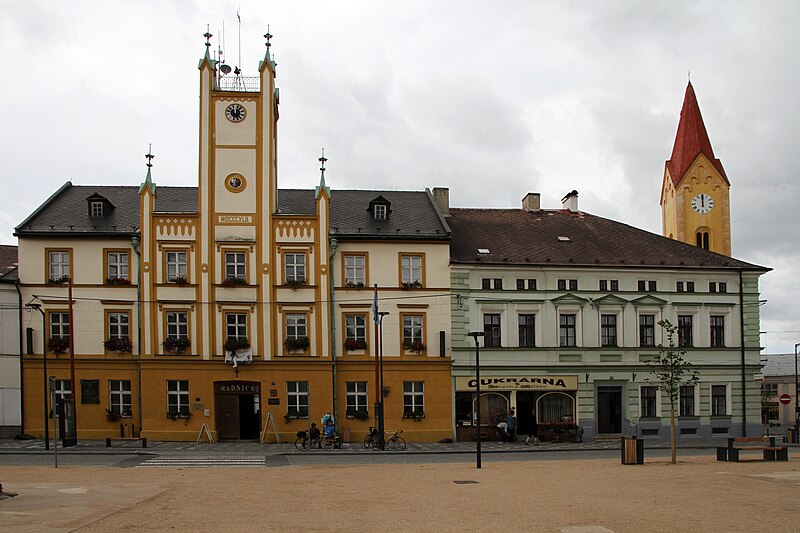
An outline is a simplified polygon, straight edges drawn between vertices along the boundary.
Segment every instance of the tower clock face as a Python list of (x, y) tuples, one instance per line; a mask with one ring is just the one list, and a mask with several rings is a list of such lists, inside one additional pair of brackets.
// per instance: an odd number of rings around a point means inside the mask
[(713, 207), (714, 203), (713, 198), (707, 194), (701, 193), (694, 196), (691, 202), (691, 206), (697, 213), (704, 214), (710, 212)]
[(225, 111), (226, 118), (232, 122), (240, 122), (244, 120), (246, 116), (246, 111), (243, 105), (236, 103), (228, 105)]

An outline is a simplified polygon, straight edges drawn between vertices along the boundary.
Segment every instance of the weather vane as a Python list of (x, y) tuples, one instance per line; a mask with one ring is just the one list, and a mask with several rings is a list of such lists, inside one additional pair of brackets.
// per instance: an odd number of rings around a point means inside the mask
[(149, 168), (153, 167), (152, 160), (156, 156), (152, 155), (151, 144), (149, 144), (148, 148), (148, 152), (145, 156), (148, 161), (146, 165)]
[(325, 163), (328, 159), (324, 157), (324, 148), (322, 148), (322, 155), (318, 160), (320, 161), (321, 165), (320, 170), (322, 174), (322, 178), (324, 179), (325, 167)]
[(267, 33), (263, 35), (266, 40), (265, 46), (267, 47), (268, 53), (269, 55), (269, 50), (271, 45), (270, 41), (273, 36), (269, 31), (269, 24), (268, 26)]
[(211, 26), (207, 25), (207, 32), (203, 35), (206, 39), (205, 47), (210, 48), (210, 39), (213, 35), (210, 32), (210, 27)]

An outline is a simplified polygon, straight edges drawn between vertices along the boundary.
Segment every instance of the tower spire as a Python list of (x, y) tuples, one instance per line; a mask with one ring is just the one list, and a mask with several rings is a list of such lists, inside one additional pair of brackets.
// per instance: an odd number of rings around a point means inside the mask
[(140, 193), (146, 187), (150, 189), (151, 193), (155, 194), (155, 185), (152, 180), (151, 169), (153, 165), (152, 161), (155, 157), (152, 153), (152, 146), (149, 142), (148, 147), (148, 153), (144, 155), (147, 160), (146, 167), (147, 165), (147, 171), (145, 181), (141, 184), (140, 189)]
[(320, 183), (315, 189), (315, 197), (319, 197), (320, 191), (324, 190), (330, 198), (330, 190), (327, 186), (325, 180), (325, 170), (326, 172), (325, 164), (328, 160), (324, 154), (324, 148), (322, 148), (322, 155), (318, 160), (321, 165), (320, 170), (321, 174)]
[(211, 45), (210, 40), (213, 35), (210, 32), (210, 25), (207, 25), (207, 30), (205, 34), (203, 35), (206, 39), (205, 47), (206, 47), (205, 55), (205, 59), (210, 59), (210, 47)]

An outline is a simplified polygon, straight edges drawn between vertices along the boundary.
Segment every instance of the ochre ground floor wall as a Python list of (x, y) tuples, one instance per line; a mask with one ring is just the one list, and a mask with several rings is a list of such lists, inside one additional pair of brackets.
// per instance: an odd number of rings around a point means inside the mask
[[(281, 442), (293, 442), (296, 434), (329, 413), (333, 415), (340, 435), (355, 442), (362, 440), (369, 427), (375, 425), (376, 377), (374, 360), (344, 357), (335, 365), (328, 359), (305, 359), (260, 361), (234, 368), (218, 360), (143, 359), (140, 367), (134, 358), (75, 360), (75, 385), (71, 388), (76, 407), (78, 439), (103, 439), (120, 434), (120, 424), (133, 425), (136, 433), (151, 440), (180, 441), (196, 441), (203, 424), (208, 424), (212, 437), (258, 439), (269, 414), (274, 422), (267, 425), (266, 442), (274, 442), (276, 431)], [(408, 442), (429, 442), (453, 437), (452, 390), (449, 358), (426, 358), (412, 360), (385, 360), (383, 369), (385, 426), (387, 431), (401, 429)], [(26, 356), (23, 363), (25, 425), (27, 434), (39, 437), (44, 435), (43, 369), (41, 357)], [(112, 380), (130, 381), (130, 416), (113, 422), (107, 420), (107, 410), (110, 406), (110, 384)], [(188, 381), (188, 417), (169, 418), (167, 385), (169, 381)], [(348, 382), (366, 383), (367, 401), (367, 419), (361, 420), (346, 415)], [(404, 382), (423, 382), (424, 418), (404, 418)], [(289, 382), (308, 382), (308, 416), (290, 417), (287, 403)], [(56, 359), (48, 357), (47, 373), (59, 380), (70, 380), (70, 361), (63, 355)], [(96, 394), (86, 394), (88, 384)]]

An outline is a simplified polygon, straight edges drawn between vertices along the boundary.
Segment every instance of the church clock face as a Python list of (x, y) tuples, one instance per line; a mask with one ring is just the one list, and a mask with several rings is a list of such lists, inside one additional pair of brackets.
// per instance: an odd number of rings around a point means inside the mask
[(694, 210), (698, 213), (703, 214), (710, 212), (713, 207), (714, 203), (713, 198), (707, 194), (701, 193), (696, 195), (692, 198), (691, 205)]
[(236, 103), (228, 105), (225, 111), (225, 115), (228, 120), (232, 122), (240, 122), (244, 120), (246, 116), (246, 111), (243, 105)]

